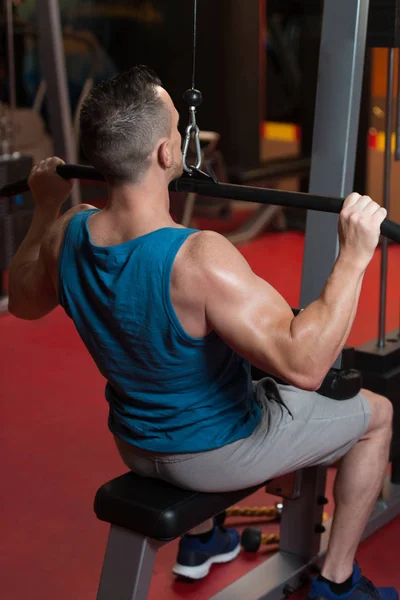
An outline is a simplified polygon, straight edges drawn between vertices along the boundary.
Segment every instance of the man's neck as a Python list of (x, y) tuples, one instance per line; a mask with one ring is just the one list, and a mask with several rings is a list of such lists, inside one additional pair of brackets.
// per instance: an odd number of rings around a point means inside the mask
[(170, 215), (170, 203), (167, 183), (147, 178), (136, 185), (109, 186), (109, 196), (107, 205), (105, 211), (116, 219), (127, 220), (138, 223), (154, 223), (155, 228), (172, 224), (174, 224)]

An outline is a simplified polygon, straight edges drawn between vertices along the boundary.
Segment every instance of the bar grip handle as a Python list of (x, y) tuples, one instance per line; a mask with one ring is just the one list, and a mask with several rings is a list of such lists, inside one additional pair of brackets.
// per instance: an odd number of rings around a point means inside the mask
[[(82, 179), (100, 181), (105, 181), (103, 176), (97, 170), (90, 166), (66, 164), (64, 165), (60, 165), (56, 167), (57, 174), (66, 179)], [(6, 185), (1, 188), (0, 192), (0, 196), (9, 197), (21, 194), (29, 191), (28, 178), (23, 178), (21, 179)]]
[[(339, 214), (342, 208), (344, 200), (342, 199), (288, 191), (280, 191), (239, 185), (209, 182), (188, 177), (184, 177), (172, 182), (170, 186), (170, 191), (188, 191), (197, 192), (207, 196), (243, 200), (251, 202), (294, 207)], [(68, 179), (82, 179), (98, 181), (105, 181), (103, 175), (91, 166), (66, 164), (57, 166), (57, 173), (62, 177)], [(0, 191), (0, 196), (8, 197), (21, 194), (29, 190), (28, 179), (25, 178), (2, 187)], [(381, 231), (384, 236), (400, 244), (400, 225), (386, 218), (381, 225)]]

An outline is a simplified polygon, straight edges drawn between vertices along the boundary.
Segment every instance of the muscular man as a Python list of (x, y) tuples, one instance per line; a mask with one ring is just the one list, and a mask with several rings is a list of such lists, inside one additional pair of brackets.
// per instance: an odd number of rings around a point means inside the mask
[[(366, 597), (398, 600), (395, 588), (376, 589), (362, 576), (354, 560), (359, 540), (380, 490), (387, 467), (392, 425), (392, 407), (390, 401), (367, 390), (342, 403), (315, 393), (345, 343), (355, 316), (364, 273), (373, 255), (386, 212), (368, 197), (352, 193), (346, 200), (340, 216), (340, 254), (320, 297), (295, 317), (285, 300), (265, 281), (256, 276), (236, 248), (219, 234), (180, 227), (170, 217), (168, 183), (182, 173), (181, 139), (178, 130), (178, 112), (155, 74), (140, 66), (94, 88), (81, 111), (82, 145), (89, 161), (106, 177), (109, 189), (108, 203), (102, 211), (82, 204), (57, 219), (60, 208), (70, 194), (72, 184), (59, 178), (54, 171), (59, 159), (50, 159), (33, 168), (29, 182), (36, 204), (31, 229), (14, 258), (9, 278), (9, 311), (21, 319), (38, 319), (60, 304), (67, 313), (107, 382), (105, 394), (110, 407), (109, 426), (124, 462), (139, 475), (161, 478), (183, 488), (213, 492), (244, 488), (303, 467), (341, 460), (335, 484), (335, 510), (328, 552), (321, 575), (313, 581), (309, 598)], [(194, 578), (206, 576), (212, 563), (233, 559), (240, 549), (237, 531), (218, 528), (207, 522), (182, 538), (175, 572)], [(288, 384), (279, 385), (270, 377), (252, 386), (250, 362)]]

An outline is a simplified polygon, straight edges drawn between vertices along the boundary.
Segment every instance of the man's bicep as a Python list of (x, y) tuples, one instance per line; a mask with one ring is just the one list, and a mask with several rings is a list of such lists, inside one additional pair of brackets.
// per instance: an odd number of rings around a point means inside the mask
[(219, 256), (214, 251), (214, 260), (208, 268), (206, 314), (209, 325), (217, 332), (232, 349), (255, 365), (281, 377), (286, 369), (284, 353), (286, 344), (290, 335), (290, 324), (293, 318), (293, 314), (288, 304), (272, 286), (254, 274), (246, 261), (234, 247), (221, 243)]

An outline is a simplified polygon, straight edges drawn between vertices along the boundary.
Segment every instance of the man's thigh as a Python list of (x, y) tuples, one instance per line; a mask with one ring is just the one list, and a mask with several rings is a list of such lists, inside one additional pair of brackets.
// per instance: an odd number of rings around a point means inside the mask
[[(339, 401), (323, 396), (316, 392), (300, 390), (292, 386), (278, 385), (279, 393), (283, 404), (288, 413), (283, 422), (278, 427), (275, 433), (269, 441), (275, 455), (280, 457), (280, 467), (285, 472), (296, 470), (307, 466), (331, 464), (346, 454), (366, 432), (371, 418), (371, 407), (365, 395), (361, 393), (351, 399)], [(268, 399), (266, 398), (266, 408), (268, 411)]]
[[(268, 378), (255, 384), (258, 402), (262, 405), (262, 420), (251, 436), (220, 448), (202, 453), (158, 456), (156, 462), (157, 476), (180, 487), (207, 492), (221, 492), (244, 488), (261, 483), (269, 479), (309, 466), (331, 464), (348, 452), (364, 434), (368, 426), (371, 411), (367, 399), (361, 394), (347, 401), (334, 401), (315, 392), (302, 391), (291, 386), (278, 386), (272, 379)], [(143, 467), (142, 461), (136, 464), (136, 457), (132, 456), (132, 470), (136, 471), (137, 466)]]
[(203, 491), (224, 491), (245, 488), (296, 470), (310, 466), (331, 464), (346, 454), (364, 434), (368, 426), (371, 411), (367, 399), (361, 394), (345, 401), (336, 401), (314, 392), (303, 391), (293, 387), (278, 385), (269, 377), (255, 384), (257, 399), (262, 407), (262, 420), (251, 436), (219, 449), (191, 456), (188, 460), (168, 466), (168, 476), (174, 475), (173, 481), (182, 485), (182, 476), (186, 487)]

